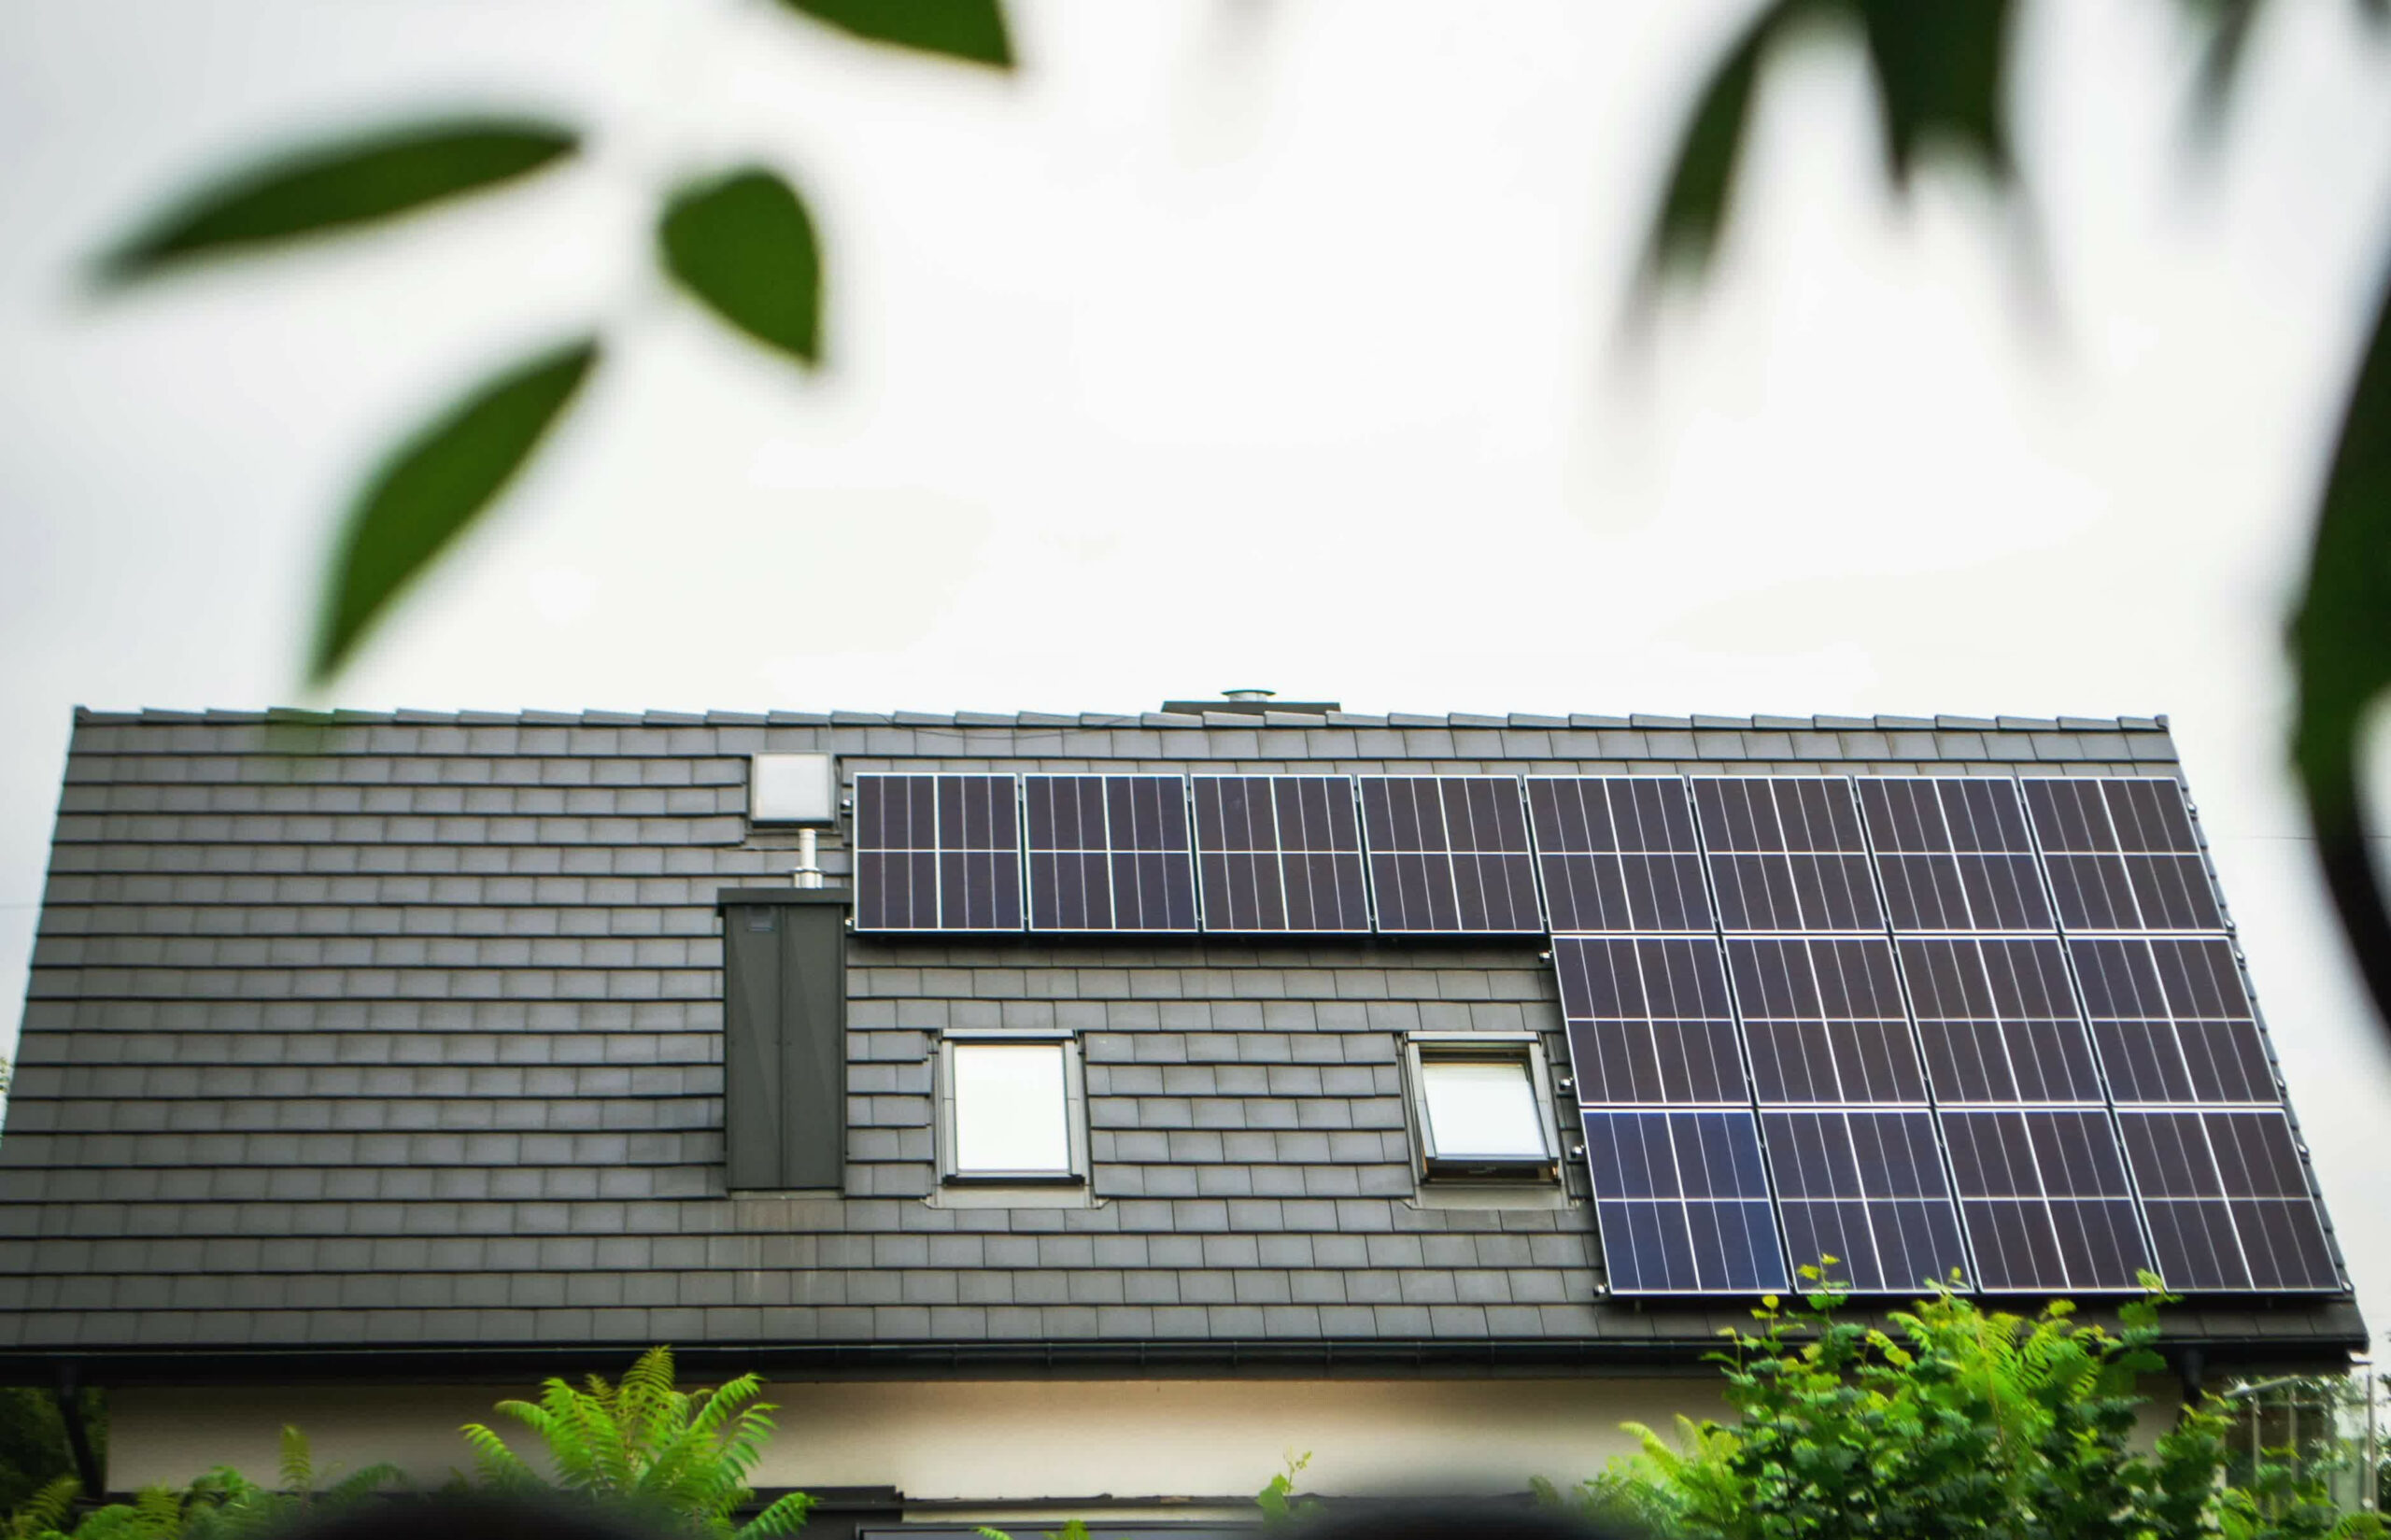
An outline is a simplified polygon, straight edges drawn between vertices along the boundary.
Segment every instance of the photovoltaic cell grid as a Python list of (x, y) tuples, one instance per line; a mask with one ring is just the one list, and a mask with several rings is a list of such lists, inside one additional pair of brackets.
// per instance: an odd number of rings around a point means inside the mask
[(1882, 932), (1884, 924), (1858, 812), (1847, 779), (1821, 777), (1702, 777), (1691, 781), (1700, 833), (1716, 895), (1719, 926), (1727, 932)]
[(1890, 923), (1894, 931), (2048, 931), (2053, 927), (2016, 785), (2004, 778), (1868, 778), (1856, 783)]
[(2073, 938), (2069, 941), (2162, 1275), (2172, 1287), (2186, 1289), (2332, 1289), (2341, 1281), (2260, 1030), (2228, 939), (2215, 936)]
[(2222, 931), (2224, 925), (2180, 785), (2169, 778), (2027, 778), (2021, 784), (2055, 897), (2061, 928), (2070, 931)]
[(1882, 938), (1809, 936), (1785, 939), (1732, 936), (1725, 940), (1731, 979), (1751, 1058), (1754, 1088), (1789, 1254), (1797, 1266), (1815, 1265), (1859, 1292), (1909, 1291), (1966, 1273), (1966, 1256), (1890, 945)]
[(1499, 776), (1362, 776), (1358, 783), (1377, 926), (1382, 932), (1540, 934), (1545, 926), (1518, 779)]
[(1552, 932), (1710, 932), (1714, 926), (1702, 860), (1683, 779), (1648, 777), (1529, 777), (1524, 784)]
[(1147, 933), (1194, 932), (1196, 928), (1196, 885), (1184, 777), (1163, 774), (1026, 775), (1022, 783), (1027, 857), (1028, 925), (1032, 931)]
[(1010, 774), (927, 774), (861, 773), (855, 778), (854, 867), (856, 892), (855, 927), (860, 931), (1017, 931), (1023, 927), (1022, 860), (1015, 777)]
[(1600, 1236), (1611, 1288), (1620, 1293), (1761, 1293), (1788, 1286), (1757, 1129), (1717, 940), (1712, 937), (1560, 936), (1553, 945)]
[(1294, 933), (1367, 932), (1371, 927), (1352, 779), (1343, 775), (1198, 775), (1192, 777), (1203, 929), (1214, 932)]

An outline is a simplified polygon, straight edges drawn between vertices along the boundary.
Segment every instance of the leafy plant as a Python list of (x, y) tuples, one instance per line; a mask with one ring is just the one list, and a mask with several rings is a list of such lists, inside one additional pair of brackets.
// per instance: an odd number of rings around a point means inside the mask
[[(96, 261), (96, 276), (108, 287), (144, 281), (210, 258), (263, 251), (297, 241), (360, 229), (510, 184), (569, 161), (581, 148), (579, 131), (527, 118), (419, 122), (339, 137), (262, 161), (197, 191), (112, 247)], [(494, 503), (568, 411), (603, 355), (594, 332), (513, 363), (408, 436), (372, 476), (351, 510), (321, 586), (307, 675), (318, 686), (340, 673), (376, 620)], [(819, 363), (823, 270), (812, 219), (799, 192), (774, 170), (750, 167), (696, 177), (663, 197), (657, 224), (658, 261), (685, 291), (740, 333), (803, 367)], [(1014, 61), (1000, 0), (781, 0), (782, 7), (860, 38), (1004, 70)]]
[(1309, 1450), (1298, 1456), (1289, 1449), (1284, 1456), (1284, 1469), (1270, 1479), (1257, 1495), (1254, 1501), (1263, 1513), (1266, 1525), (1283, 1524), (1302, 1519), (1318, 1511), (1323, 1505), (1319, 1498), (1295, 1496), (1295, 1480), (1311, 1462), (1312, 1455)]
[(2158, 1370), (2157, 1295), (2124, 1307), (2116, 1333), (2075, 1321), (2072, 1305), (2055, 1301), (2033, 1318), (1988, 1311), (1947, 1288), (1875, 1325), (1839, 1316), (1840, 1293), (1825, 1287), (1802, 1307), (1769, 1298), (1756, 1314), (1758, 1332), (1730, 1332), (1730, 1348), (1711, 1357), (1722, 1366), (1733, 1425), (1680, 1419), (1677, 1443), (1632, 1423), (1642, 1450), (1567, 1491), (1538, 1482), (1539, 1498), (1601, 1522), (1698, 1540), (1788, 1540), (1796, 1536), (1930, 1540), (1959, 1533), (2000, 1540), (2132, 1540), (2225, 1533), (2236, 1540), (2354, 1540), (2388, 1533), (2377, 1519), (2334, 1513), (2318, 1485), (2285, 1464), (2270, 1464), (2249, 1490), (2225, 1488), (2225, 1418), (2214, 1403), (2196, 1404), (2144, 1453), (2134, 1447), (2139, 1376)]
[[(502, 1401), (496, 1408), (538, 1434), (555, 1472), (554, 1484), (580, 1498), (622, 1507), (639, 1518), (710, 1535), (749, 1540), (791, 1533), (802, 1525), (814, 1501), (805, 1493), (786, 1493), (743, 1525), (733, 1526), (732, 1514), (755, 1495), (745, 1482), (772, 1430), (772, 1405), (757, 1401), (761, 1383), (755, 1374), (743, 1375), (710, 1392), (685, 1392), (675, 1389), (672, 1349), (659, 1346), (644, 1354), (616, 1385), (592, 1374), (581, 1390), (558, 1378), (544, 1382), (539, 1402)], [(486, 1424), (467, 1424), (461, 1431), (473, 1449), (483, 1484), (502, 1491), (535, 1491), (551, 1484)]]
[(72, 1476), (52, 1481), (7, 1520), (7, 1540), (255, 1540), (279, 1532), (304, 1514), (349, 1506), (404, 1480), (396, 1466), (379, 1462), (337, 1480), (316, 1469), (308, 1440), (297, 1428), (285, 1426), (280, 1436), (280, 1489), (265, 1488), (228, 1465), (213, 1468), (179, 1491), (163, 1485), (145, 1489), (130, 1503), (93, 1507), (70, 1525), (79, 1488)]
[[(2360, 790), (2364, 728), (2391, 685), (2391, 263), (2387, 266), (2370, 336), (2348, 400), (2315, 521), (2311, 561), (2289, 629), (2297, 699), (2289, 754), (2307, 808), (2327, 888), (2383, 1024), (2391, 1028), (2391, 908), (2370, 854), (2375, 834)], [(2017, 179), (2004, 110), (2016, 5), (2007, 0), (1766, 0), (1717, 61), (1686, 121), (1649, 235), (1640, 288), (1647, 297), (1668, 272), (1704, 273), (1715, 255), (1730, 207), (1757, 84), (1773, 45), (1791, 31), (1818, 22), (1838, 23), (1860, 38), (1880, 108), (1887, 176), (1905, 189), (1923, 146), (1939, 140), (2001, 187)], [(2217, 121), (2234, 86), (2264, 0), (2178, 0), (2190, 21), (2207, 35), (2198, 101), (2203, 123)], [(2391, 0), (2356, 0), (2361, 12), (2378, 24), (2391, 19)]]

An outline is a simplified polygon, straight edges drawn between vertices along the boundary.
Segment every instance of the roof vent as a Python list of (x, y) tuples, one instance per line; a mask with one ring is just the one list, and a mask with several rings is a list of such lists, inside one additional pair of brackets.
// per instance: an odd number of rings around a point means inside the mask
[(1224, 689), (1221, 699), (1205, 700), (1171, 700), (1164, 702), (1163, 711), (1172, 714), (1200, 715), (1209, 713), (1216, 713), (1325, 715), (1342, 710), (1337, 701), (1280, 701), (1272, 690), (1255, 687)]

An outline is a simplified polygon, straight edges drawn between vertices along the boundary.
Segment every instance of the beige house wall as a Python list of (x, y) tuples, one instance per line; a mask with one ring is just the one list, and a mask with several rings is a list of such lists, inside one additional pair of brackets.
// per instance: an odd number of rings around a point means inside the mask
[[(1593, 1473), (1632, 1446), (1623, 1420), (1667, 1427), (1676, 1414), (1719, 1415), (1715, 1377), (1679, 1378), (988, 1380), (780, 1383), (771, 1389), (780, 1425), (755, 1484), (771, 1487), (894, 1487), (911, 1502), (1009, 1504), (1096, 1496), (1246, 1499), (1280, 1469), (1288, 1451), (1313, 1455), (1301, 1487), (1333, 1494), (1422, 1487), (1518, 1491), (1538, 1474), (1565, 1483)], [(220, 1462), (271, 1482), (283, 1424), (294, 1424), (309, 1436), (319, 1470), (390, 1460), (428, 1482), (468, 1462), (459, 1425), (493, 1420), (491, 1404), (515, 1391), (490, 1386), (309, 1386), (220, 1389), (131, 1388), (110, 1393), (109, 1484), (120, 1490), (186, 1479)]]

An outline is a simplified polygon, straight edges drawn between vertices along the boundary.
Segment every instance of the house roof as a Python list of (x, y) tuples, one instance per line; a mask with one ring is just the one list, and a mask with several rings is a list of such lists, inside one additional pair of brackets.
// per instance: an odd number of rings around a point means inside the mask
[[(849, 1146), (843, 1197), (732, 1197), (723, 1188), (719, 892), (786, 878), (794, 836), (746, 824), (746, 755), (829, 749), (842, 771), (918, 768), (1744, 772), (2178, 773), (2163, 719), (1256, 714), (80, 713), (71, 745), (0, 1165), (0, 1373), (153, 1376), (465, 1366), (665, 1342), (766, 1364), (890, 1373), (959, 1367), (1560, 1368), (1691, 1362), (1742, 1309), (1608, 1300), (1587, 1211), (1415, 1208), (1396, 1053), (1409, 1028), (1536, 1030), (1562, 1051), (1551, 972), (1532, 942), (856, 937), (849, 943)], [(1067, 1025), (1082, 1034), (1098, 1208), (978, 1209), (926, 1206), (933, 1183), (928, 1043), (941, 1028)], [(2222, 1360), (2327, 1358), (2365, 1339), (2350, 1301), (2271, 1299), (2173, 1311), (2170, 1333)]]

